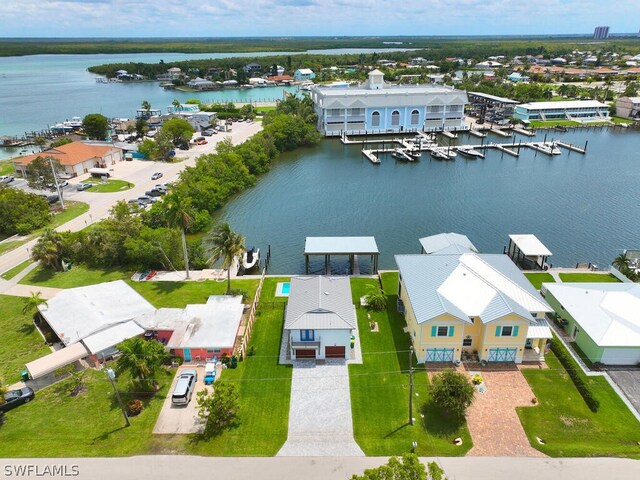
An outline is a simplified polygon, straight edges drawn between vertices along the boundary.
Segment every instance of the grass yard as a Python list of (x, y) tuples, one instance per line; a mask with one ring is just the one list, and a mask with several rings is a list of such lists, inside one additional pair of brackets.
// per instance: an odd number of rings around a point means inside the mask
[(92, 187), (85, 192), (94, 193), (109, 193), (123, 191), (128, 190), (134, 187), (134, 184), (126, 181), (114, 179), (110, 179), (105, 182), (99, 181), (101, 180), (96, 181), (96, 179), (87, 179), (81, 183), (93, 183), (93, 187)]
[[(586, 457), (609, 456), (640, 458), (640, 425), (619, 397), (603, 377), (583, 377), (600, 403), (600, 410), (596, 413), (591, 412), (566, 372), (553, 353), (546, 354), (546, 362), (550, 369), (522, 369), (523, 374), (531, 386), (540, 403), (533, 407), (518, 407), (517, 411), (532, 446), (552, 457)], [(540, 446), (535, 437), (541, 437), (547, 444)]]
[[(65, 210), (59, 212), (54, 215), (51, 222), (46, 228), (56, 228), (85, 213), (89, 210), (89, 205), (83, 202), (73, 201), (65, 201)], [(44, 229), (40, 229), (33, 234), (40, 235)]]
[[(370, 332), (368, 310), (358, 308), (357, 315), (364, 361), (363, 365), (349, 365), (351, 399), (355, 439), (366, 454), (372, 456), (398, 455), (411, 450), (413, 440), (419, 444), (415, 452), (421, 456), (449, 456), (464, 455), (473, 445), (464, 419), (449, 418), (430, 402), (428, 377), (423, 367), (416, 366), (414, 376), (414, 392), (413, 416), (416, 420), (412, 427), (408, 422), (409, 355), (410, 337), (402, 330), (406, 325), (403, 316), (396, 311), (398, 273), (388, 273), (381, 276), (388, 299), (387, 310), (383, 312), (370, 312), (371, 320), (378, 323), (379, 332)], [(378, 284), (377, 279), (351, 279), (353, 301), (359, 305), (359, 298), (367, 292), (367, 285)], [(456, 447), (451, 441), (457, 437), (463, 437), (463, 447)]]
[(89, 268), (83, 265), (73, 265), (72, 269), (66, 272), (58, 272), (39, 266), (27, 274), (19, 283), (29, 285), (59, 288), (70, 288), (84, 286), (121, 279), (129, 279), (133, 272), (128, 272), (118, 269), (107, 269)]
[[(20, 381), (20, 374), (26, 363), (49, 353), (50, 349), (46, 345), (42, 337), (36, 329), (31, 316), (22, 313), (23, 299), (19, 297), (0, 295), (0, 330), (3, 336), (3, 340), (0, 344), (0, 381), (10, 384)], [(2, 444), (1, 437), (2, 427), (0, 427), (0, 444)], [(0, 447), (0, 458), (2, 448)]]
[(239, 404), (240, 408), (237, 426), (215, 438), (205, 441), (199, 441), (193, 436), (155, 436), (152, 453), (182, 453), (218, 456), (275, 456), (287, 439), (292, 370), (291, 365), (279, 365), (278, 360), (284, 317), (283, 305), (271, 305), (267, 307), (261, 306), (259, 309), (250, 344), (255, 348), (255, 355), (246, 358), (238, 364), (237, 370), (225, 369), (219, 380), (234, 383), (239, 391)]
[(557, 120), (541, 121), (531, 120), (528, 126), (533, 128), (542, 127), (565, 126), (577, 126), (581, 125), (579, 122), (567, 120)]
[(21, 272), (29, 265), (33, 262), (30, 260), (25, 260), (25, 261), (10, 269), (5, 272), (0, 276), (5, 280), (9, 280), (13, 278)]
[[(226, 282), (207, 281), (173, 282), (135, 282), (127, 279), (127, 283), (157, 308), (168, 307), (183, 308), (188, 304), (202, 304), (206, 302), (209, 295), (220, 295), (226, 293), (227, 286)], [(231, 285), (231, 289), (243, 289), (247, 291), (250, 298), (248, 302), (252, 301), (259, 282), (256, 278), (255, 280), (232, 280)]]
[(613, 116), (611, 119), (615, 124), (632, 124), (633, 122), (634, 121), (626, 118)]
[(266, 277), (264, 282), (262, 291), (261, 296), (261, 302), (273, 302), (280, 303), (288, 301), (288, 297), (276, 297), (275, 294), (277, 288), (277, 284), (281, 282), (288, 282), (292, 279), (289, 277)]
[(28, 240), (24, 239), (26, 240), (13, 240), (5, 242), (0, 244), (0, 255), (1, 255), (18, 247), (22, 245), (28, 241)]
[(611, 274), (589, 273), (560, 273), (559, 275), (560, 279), (564, 282), (570, 283), (579, 283), (592, 282), (596, 283), (603, 282), (615, 283), (619, 283), (619, 280)]
[(536, 290), (540, 290), (542, 283), (554, 283), (555, 281), (552, 275), (548, 273), (526, 273), (524, 274)]
[(2, 160), (4, 161), (0, 161), (0, 176), (11, 175), (15, 175), (15, 169), (13, 163), (9, 160)]
[[(49, 457), (128, 456), (148, 453), (153, 441), (152, 431), (174, 372), (165, 372), (159, 380), (161, 388), (153, 397), (145, 401), (145, 407), (140, 415), (131, 418), (131, 427), (125, 428), (122, 413), (115, 398), (111, 384), (104, 372), (89, 370), (85, 373), (86, 390), (73, 398), (70, 394), (72, 384), (71, 380), (66, 380), (38, 392), (34, 401), (7, 413), (5, 423), (0, 429), (0, 457)], [(125, 376), (118, 380), (118, 388), (125, 403), (134, 398), (139, 398), (130, 393), (130, 385)]]
[(276, 110), (276, 106), (260, 106), (254, 108), (254, 112), (259, 115), (272, 111)]

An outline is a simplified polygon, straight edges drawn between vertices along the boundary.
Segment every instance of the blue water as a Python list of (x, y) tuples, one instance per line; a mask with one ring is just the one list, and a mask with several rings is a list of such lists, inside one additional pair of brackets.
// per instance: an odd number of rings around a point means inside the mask
[(290, 283), (287, 282), (282, 284), (282, 288), (281, 290), (283, 295), (289, 295), (290, 291)]
[[(270, 244), (272, 253), (270, 273), (304, 273), (303, 253), (306, 236), (375, 236), (381, 253), (380, 269), (395, 268), (393, 254), (420, 252), (419, 237), (444, 232), (466, 233), (482, 253), (501, 253), (512, 233), (534, 233), (554, 253), (550, 260), (555, 266), (574, 266), (578, 262), (593, 262), (604, 267), (625, 248), (640, 248), (640, 133), (619, 129), (593, 128), (563, 133), (548, 131), (548, 140), (554, 139), (583, 146), (588, 139), (587, 155), (563, 150), (562, 155), (553, 157), (523, 149), (519, 159), (490, 150), (484, 160), (466, 160), (459, 155), (455, 162), (434, 161), (426, 154), (416, 163), (399, 163), (389, 156), (382, 157), (381, 165), (374, 166), (360, 154), (360, 146), (344, 146), (337, 140), (327, 140), (317, 147), (299, 150), (283, 156), (255, 187), (235, 197), (219, 214), (252, 243), (263, 248)], [(337, 272), (347, 270), (346, 259), (331, 261)], [(490, 136), (487, 141), (505, 143), (513, 140)], [(321, 259), (311, 265), (312, 272), (323, 268)], [(479, 139), (463, 136), (460, 142), (479, 143)], [(366, 271), (365, 259), (361, 259), (362, 271)], [(532, 139), (516, 136), (524, 142)]]

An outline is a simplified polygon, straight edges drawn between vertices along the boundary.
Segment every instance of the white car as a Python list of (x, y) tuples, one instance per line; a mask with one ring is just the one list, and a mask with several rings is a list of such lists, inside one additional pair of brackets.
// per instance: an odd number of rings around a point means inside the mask
[(14, 177), (10, 175), (5, 175), (7, 176), (0, 176), (0, 183), (8, 184), (14, 181)]

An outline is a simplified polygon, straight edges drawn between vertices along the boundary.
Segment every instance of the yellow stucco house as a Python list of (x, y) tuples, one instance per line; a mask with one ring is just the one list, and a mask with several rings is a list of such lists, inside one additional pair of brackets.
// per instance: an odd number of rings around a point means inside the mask
[(544, 361), (544, 352), (551, 332), (544, 314), (553, 311), (508, 256), (500, 254), (481, 254), (470, 252), (458, 254), (397, 255), (395, 259), (399, 269), (398, 306), (404, 313), (415, 351), (419, 362), (452, 362), (466, 358), (489, 362), (503, 362)]

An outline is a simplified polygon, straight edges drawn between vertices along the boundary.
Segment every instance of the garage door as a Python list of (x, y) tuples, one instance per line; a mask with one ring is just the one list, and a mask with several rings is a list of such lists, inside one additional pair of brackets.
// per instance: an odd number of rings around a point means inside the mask
[(514, 362), (516, 357), (517, 352), (517, 348), (497, 348), (489, 350), (489, 362)]
[(295, 350), (297, 360), (298, 359), (303, 359), (307, 358), (311, 359), (315, 359), (316, 355), (316, 350), (314, 349), (297, 349), (299, 350)]
[(605, 348), (601, 358), (602, 363), (610, 365), (637, 365), (640, 361), (640, 348)]
[(454, 349), (442, 348), (436, 348), (434, 349), (426, 349), (426, 362), (453, 362)]
[(343, 346), (328, 346), (326, 347), (325, 348), (325, 357), (328, 358), (345, 358), (345, 347)]

